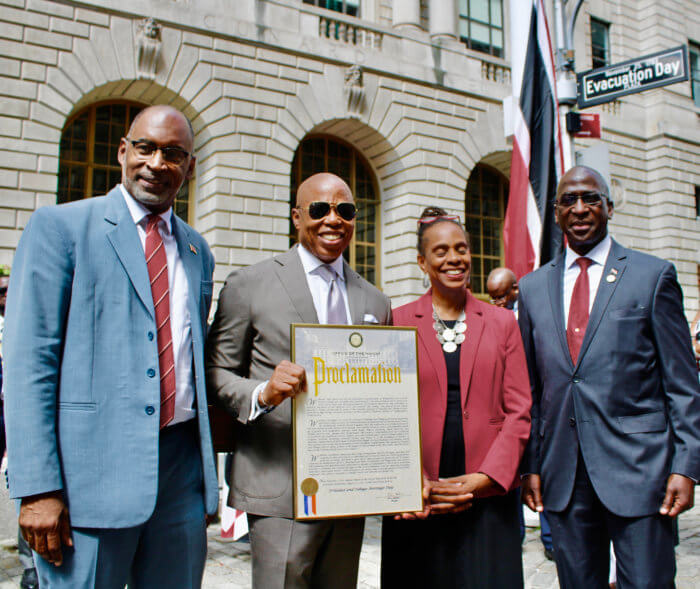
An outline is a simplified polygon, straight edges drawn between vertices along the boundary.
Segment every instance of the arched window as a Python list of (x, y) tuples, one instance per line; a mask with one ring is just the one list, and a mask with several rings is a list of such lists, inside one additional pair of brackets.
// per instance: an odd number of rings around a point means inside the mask
[[(297, 188), (303, 180), (318, 172), (330, 172), (337, 175), (347, 182), (353, 194), (358, 211), (355, 222), (355, 231), (353, 239), (344, 256), (352, 267), (367, 280), (374, 284), (379, 284), (379, 201), (374, 176), (369, 166), (359, 153), (350, 145), (330, 137), (310, 137), (301, 142), (295, 154), (292, 165), (290, 201), (290, 207), (294, 208)], [(290, 224), (290, 244), (296, 243), (296, 239), (294, 226)]]
[[(117, 153), (121, 137), (125, 136), (134, 117), (145, 105), (121, 101), (94, 104), (79, 112), (68, 121), (62, 133), (60, 146), (57, 200), (59, 204), (105, 194), (121, 181), (121, 168), (117, 159)], [(178, 194), (173, 207), (176, 214), (187, 222), (189, 209), (189, 183), (184, 183)]]
[(490, 167), (480, 164), (474, 168), (469, 178), (466, 191), (465, 223), (470, 235), (472, 259), (471, 288), (475, 295), (484, 297), (488, 296), (486, 289), (486, 280), (491, 270), (503, 264), (504, 256), (502, 237), (503, 224), (508, 193), (508, 182), (506, 178)]

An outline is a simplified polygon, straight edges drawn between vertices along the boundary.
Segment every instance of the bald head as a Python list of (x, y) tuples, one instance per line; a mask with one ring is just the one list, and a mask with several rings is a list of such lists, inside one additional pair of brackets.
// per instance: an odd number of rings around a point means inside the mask
[(308, 206), (308, 203), (320, 199), (316, 198), (319, 194), (325, 194), (330, 192), (337, 193), (345, 193), (347, 202), (353, 202), (353, 196), (349, 187), (346, 182), (336, 175), (328, 172), (321, 172), (313, 175), (306, 179), (298, 186), (296, 197), (296, 207), (303, 207)]
[(186, 125), (193, 145), (194, 142), (194, 132), (190, 121), (184, 114), (174, 107), (167, 105), (155, 105), (144, 108), (135, 116), (129, 129), (129, 136), (131, 136), (133, 130), (141, 118), (154, 116), (155, 117), (173, 117), (181, 119)]
[(488, 276), (487, 281), (487, 290), (491, 299), (493, 304), (500, 307), (512, 309), (517, 298), (518, 294), (517, 278), (513, 271), (504, 267), (499, 267), (492, 270)]
[(600, 193), (604, 195), (609, 202), (610, 198), (610, 193), (608, 185), (604, 177), (596, 170), (587, 166), (579, 165), (571, 168), (563, 175), (560, 181), (558, 193), (561, 191), (561, 187), (570, 183), (585, 180), (594, 182), (598, 187)]

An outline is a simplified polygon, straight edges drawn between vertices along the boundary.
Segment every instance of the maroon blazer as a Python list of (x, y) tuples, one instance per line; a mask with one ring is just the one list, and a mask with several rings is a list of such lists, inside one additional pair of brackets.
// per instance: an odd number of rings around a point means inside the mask
[[(466, 473), (480, 472), (490, 476), (505, 492), (519, 485), (518, 466), (529, 436), (531, 397), (528, 373), (520, 332), (513, 312), (483, 303), (468, 292), (466, 307), (466, 338), (460, 349), (460, 374)], [(447, 402), (447, 373), (443, 352), (433, 327), (431, 295), (430, 289), (424, 296), (395, 310), (393, 316), (395, 326), (417, 326), (423, 470), (432, 481), (438, 478), (441, 449)]]

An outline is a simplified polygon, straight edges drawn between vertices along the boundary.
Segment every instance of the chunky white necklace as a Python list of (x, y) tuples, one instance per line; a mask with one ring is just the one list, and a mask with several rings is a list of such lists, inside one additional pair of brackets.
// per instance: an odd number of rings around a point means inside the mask
[(453, 328), (448, 328), (438, 314), (433, 304), (433, 312), (432, 316), (434, 320), (433, 326), (435, 330), (437, 338), (445, 353), (451, 353), (457, 350), (457, 346), (465, 340), (465, 334), (467, 327), (465, 321), (466, 316), (464, 309), (457, 319)]

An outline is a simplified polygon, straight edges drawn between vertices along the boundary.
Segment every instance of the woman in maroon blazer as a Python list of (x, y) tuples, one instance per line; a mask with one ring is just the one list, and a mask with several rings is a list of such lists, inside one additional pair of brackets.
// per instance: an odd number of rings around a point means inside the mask
[(519, 485), (518, 467), (530, 430), (530, 388), (521, 337), (513, 312), (480, 302), (467, 289), (471, 260), (468, 236), (457, 217), (447, 215), (443, 209), (431, 207), (424, 211), (418, 227), (418, 264), (430, 279), (431, 289), (417, 300), (394, 310), (394, 325), (417, 326), (423, 463), (426, 512), (418, 517), (407, 514), (402, 518), (383, 519), (381, 580), (383, 587), (508, 588), (523, 586), (522, 565), (516, 495), (508, 492)]

